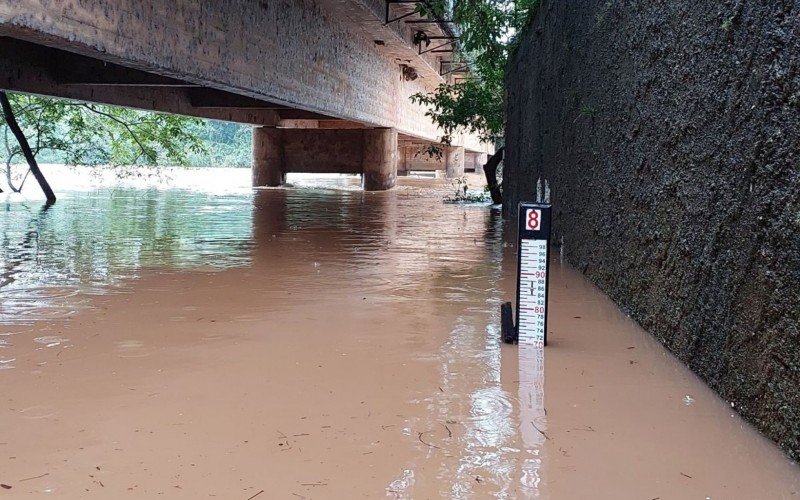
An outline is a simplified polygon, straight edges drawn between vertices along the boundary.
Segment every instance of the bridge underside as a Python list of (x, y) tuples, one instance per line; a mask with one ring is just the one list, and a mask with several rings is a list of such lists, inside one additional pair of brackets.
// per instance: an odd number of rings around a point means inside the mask
[[(366, 189), (385, 189), (393, 186), (395, 177), (413, 170), (444, 170), (453, 177), (481, 162), (489, 147), (468, 136), (460, 136), (439, 160), (415, 153), (436, 142), (440, 132), (425, 115), (425, 109), (410, 102), (410, 94), (431, 91), (444, 80), (434, 68), (442, 59), (410, 45), (408, 29), (397, 24), (385, 27), (373, 14), (380, 2), (308, 0), (275, 6), (270, 2), (235, 2), (225, 10), (210, 0), (180, 0), (171, 3), (175, 12), (160, 12), (157, 7), (130, 0), (67, 0), (59, 8), (47, 1), (29, 0), (18, 6), (0, 5), (0, 89), (248, 124), (254, 128), (254, 184), (276, 185), (290, 172), (363, 174)], [(406, 70), (413, 65), (413, 78)]]

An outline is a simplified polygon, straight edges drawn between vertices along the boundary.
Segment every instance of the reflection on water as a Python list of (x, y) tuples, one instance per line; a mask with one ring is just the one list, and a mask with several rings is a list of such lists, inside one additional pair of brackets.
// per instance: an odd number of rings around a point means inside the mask
[(542, 463), (540, 453), (546, 439), (547, 424), (544, 397), (544, 348), (540, 345), (519, 345), (519, 394), (519, 423), (523, 446), (529, 452), (529, 456), (525, 457), (521, 465), (520, 481), (530, 496), (536, 496), (541, 480), (541, 474), (540, 470)]
[[(254, 266), (312, 265), (318, 285), (336, 287), (349, 294), (351, 286), (387, 302), (394, 314), (420, 317), (420, 333), (426, 332), (426, 318), (456, 314), (449, 336), (433, 360), (440, 365), (440, 386), (416, 402), (425, 407), (424, 418), (410, 418), (406, 432), (410, 439), (416, 439), (421, 452), (414, 463), (403, 464), (401, 472), (386, 488), (389, 498), (410, 498), (433, 491), (443, 498), (469, 498), (476, 490), (502, 498), (536, 495), (538, 486), (539, 450), (541, 439), (520, 450), (518, 394), (506, 388), (520, 376), (512, 371), (503, 376), (499, 338), (499, 304), (505, 299), (500, 283), (504, 270), (500, 262), (512, 248), (503, 244), (502, 221), (498, 213), (481, 207), (436, 206), (440, 216), (430, 216), (431, 200), (418, 199), (415, 192), (398, 191), (378, 194), (287, 191), (268, 192), (256, 197), (254, 215), (258, 251), (254, 253)], [(315, 255), (316, 263), (299, 263), (285, 254), (293, 250)], [(286, 277), (292, 285), (303, 287), (309, 271), (298, 269)], [(542, 388), (541, 378), (535, 386)]]
[[(443, 318), (454, 317), (444, 344), (434, 353), (418, 353), (439, 366), (440, 386), (428, 394), (424, 388), (417, 402), (424, 417), (408, 417), (406, 433), (410, 444), (420, 449), (413, 462), (397, 464), (400, 474), (385, 485), (389, 497), (409, 498), (434, 492), (446, 498), (467, 498), (479, 491), (503, 498), (536, 495), (538, 471), (538, 441), (520, 449), (518, 395), (512, 382), (520, 376), (503, 369), (497, 326), (503, 269), (498, 264), (511, 249), (503, 244), (500, 214), (483, 206), (442, 205), (441, 194), (406, 186), (387, 193), (366, 193), (351, 188), (349, 179), (291, 189), (229, 190), (220, 195), (197, 190), (107, 189), (62, 194), (58, 203), (46, 210), (32, 203), (6, 203), (1, 216), (2, 260), (0, 267), (0, 322), (11, 323), (62, 317), (81, 307), (89, 294), (125, 291), (127, 281), (151, 271), (246, 269), (271, 281), (248, 285), (277, 311), (317, 300), (311, 290), (333, 290), (385, 304), (387, 313), (414, 319), (418, 331), (399, 341), (419, 344)], [(138, 360), (150, 356), (153, 349), (140, 338), (120, 338), (111, 347), (118, 358)], [(70, 339), (50, 334), (34, 339), (44, 349), (71, 346)], [(174, 311), (168, 320), (178, 325), (200, 314), (190, 306)], [(240, 315), (235, 322), (258, 321), (260, 316)], [(0, 358), (0, 368), (14, 367), (14, 359)]]
[[(735, 498), (788, 498), (797, 491), (797, 470), (731, 413), (730, 406), (716, 397), (574, 270), (554, 264), (551, 296), (552, 344), (547, 348), (547, 397), (542, 350), (499, 344), (499, 305), (514, 292), (515, 248), (497, 213), (484, 206), (442, 205), (446, 186), (405, 179), (390, 193), (363, 193), (349, 177), (318, 184), (301, 180), (294, 188), (252, 190), (243, 183), (219, 190), (212, 171), (210, 188), (93, 190), (67, 193), (48, 211), (31, 202), (7, 201), (0, 212), (0, 370), (7, 409), (0, 413), (0, 427), (13, 430), (0, 443), (11, 460), (4, 461), (3, 481), (17, 478), (13, 492), (58, 491), (58, 498), (84, 498), (88, 487), (108, 498), (123, 497), (138, 483), (151, 489), (137, 496), (246, 498), (263, 488), (266, 498), (304, 497), (475, 498), (616, 498), (621, 490), (630, 498)], [(117, 471), (103, 486), (74, 479), (96, 474), (102, 456), (102, 471)], [(64, 322), (60, 319), (91, 304), (96, 307)]]
[[(254, 201), (254, 267), (281, 268), (281, 277), (290, 289), (311, 288), (309, 275), (313, 276), (314, 287), (332, 287), (344, 294), (364, 293), (392, 308), (389, 314), (419, 317), (419, 333), (424, 335), (428, 327), (426, 318), (455, 317), (449, 335), (433, 361), (439, 364), (440, 386), (416, 402), (424, 407), (424, 417), (410, 417), (405, 434), (416, 442), (420, 452), (414, 462), (401, 465), (400, 474), (385, 487), (389, 498), (413, 498), (433, 492), (443, 498), (470, 498), (478, 491), (501, 498), (537, 495), (540, 440), (520, 449), (518, 393), (507, 390), (520, 374), (503, 373), (499, 340), (499, 304), (505, 299), (500, 283), (504, 270), (500, 262), (512, 248), (504, 244), (501, 215), (484, 207), (441, 206), (440, 202), (421, 198), (420, 192), (402, 189), (387, 193), (298, 190), (258, 192)], [(315, 257), (313, 262), (295, 258), (297, 252)], [(441, 211), (435, 218), (428, 213), (432, 206)]]
[(249, 194), (216, 196), (198, 191), (142, 189), (102, 189), (89, 192), (61, 192), (59, 202), (49, 207), (33, 202), (5, 202), (0, 208), (0, 323), (25, 322), (37, 319), (63, 317), (82, 305), (79, 295), (106, 292), (124, 280), (136, 277), (142, 268), (176, 269), (221, 268), (247, 265), (251, 238), (251, 198)]

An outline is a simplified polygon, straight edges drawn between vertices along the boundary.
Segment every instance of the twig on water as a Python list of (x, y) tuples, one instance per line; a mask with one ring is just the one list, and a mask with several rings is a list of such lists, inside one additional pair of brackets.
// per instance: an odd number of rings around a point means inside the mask
[(550, 440), (549, 436), (544, 432), (540, 429), (538, 428), (534, 422), (531, 422), (531, 424), (538, 432), (544, 436), (546, 440)]
[(45, 473), (38, 476), (32, 477), (31, 477), (19, 480), (19, 482), (22, 482), (37, 479), (44, 477), (49, 475), (49, 473)]
[(442, 449), (441, 448), (435, 445), (429, 443), (423, 440), (422, 437), (424, 433), (425, 432), (418, 432), (418, 437), (419, 441), (427, 446), (438, 449)]
[(251, 500), (263, 493), (266, 491), (262, 489), (263, 490), (261, 490), (247, 499), (247, 500)]
[(446, 425), (448, 424), (441, 424), (444, 426), (448, 433), (448, 438), (450, 438), (452, 437), (452, 433), (451, 429)]

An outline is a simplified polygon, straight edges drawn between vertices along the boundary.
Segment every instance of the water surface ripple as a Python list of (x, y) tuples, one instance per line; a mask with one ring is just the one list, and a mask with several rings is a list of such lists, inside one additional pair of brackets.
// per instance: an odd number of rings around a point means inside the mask
[(446, 183), (404, 178), (392, 192), (363, 193), (349, 177), (324, 181), (300, 181), (283, 189), (118, 188), (64, 192), (53, 207), (7, 198), (0, 208), (0, 373), (5, 410), (0, 411), (0, 429), (14, 429), (0, 439), (2, 482), (23, 498), (249, 498), (264, 490), (264, 498), (792, 498), (798, 491), (798, 469), (579, 274), (569, 267), (552, 264), (550, 345), (544, 352), (499, 344), (499, 305), (514, 296), (515, 245), (498, 212), (484, 205), (443, 205)]

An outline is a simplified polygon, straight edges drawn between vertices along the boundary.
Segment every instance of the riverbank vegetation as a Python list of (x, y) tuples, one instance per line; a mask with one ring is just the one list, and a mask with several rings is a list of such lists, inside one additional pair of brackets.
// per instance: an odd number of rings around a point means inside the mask
[(448, 13), (445, 0), (433, 0), (422, 12), (442, 18), (452, 17), (459, 31), (459, 50), (456, 56), (469, 65), (470, 71), (465, 78), (439, 84), (435, 92), (414, 94), (411, 99), (415, 102), (428, 106), (427, 115), (445, 131), (440, 142), (450, 144), (454, 134), (464, 131), (479, 135), (484, 141), (497, 144), (502, 142), (505, 118), (504, 101), (504, 77), (506, 64), (529, 20), (538, 6), (540, 0), (460, 0), (455, 3), (452, 14)]
[[(31, 173), (40, 184), (47, 182), (38, 167), (38, 162), (93, 166), (106, 165), (114, 167), (120, 176), (140, 174), (142, 166), (204, 166), (250, 167), (251, 135), (249, 126), (124, 108), (15, 93), (2, 93), (5, 98), (3, 103), (4, 121), (0, 122), (0, 155), (3, 159), (1, 166), (4, 188), (19, 193)], [(47, 197), (55, 199), (51, 190), (42, 186)]]
[(458, 51), (454, 55), (469, 66), (470, 72), (462, 79), (452, 79), (441, 84), (431, 93), (418, 93), (410, 97), (412, 101), (428, 107), (427, 115), (441, 128), (443, 134), (440, 140), (443, 144), (450, 144), (454, 135), (461, 132), (476, 134), (484, 141), (500, 146), (484, 168), (487, 182), (493, 203), (502, 203), (500, 180), (502, 176), (503, 138), (505, 124), (504, 79), (506, 65), (522, 34), (539, 5), (539, 0), (458, 0), (450, 13), (447, 0), (432, 0), (421, 9), (421, 13), (444, 19), (451, 16), (458, 29), (459, 39)]

